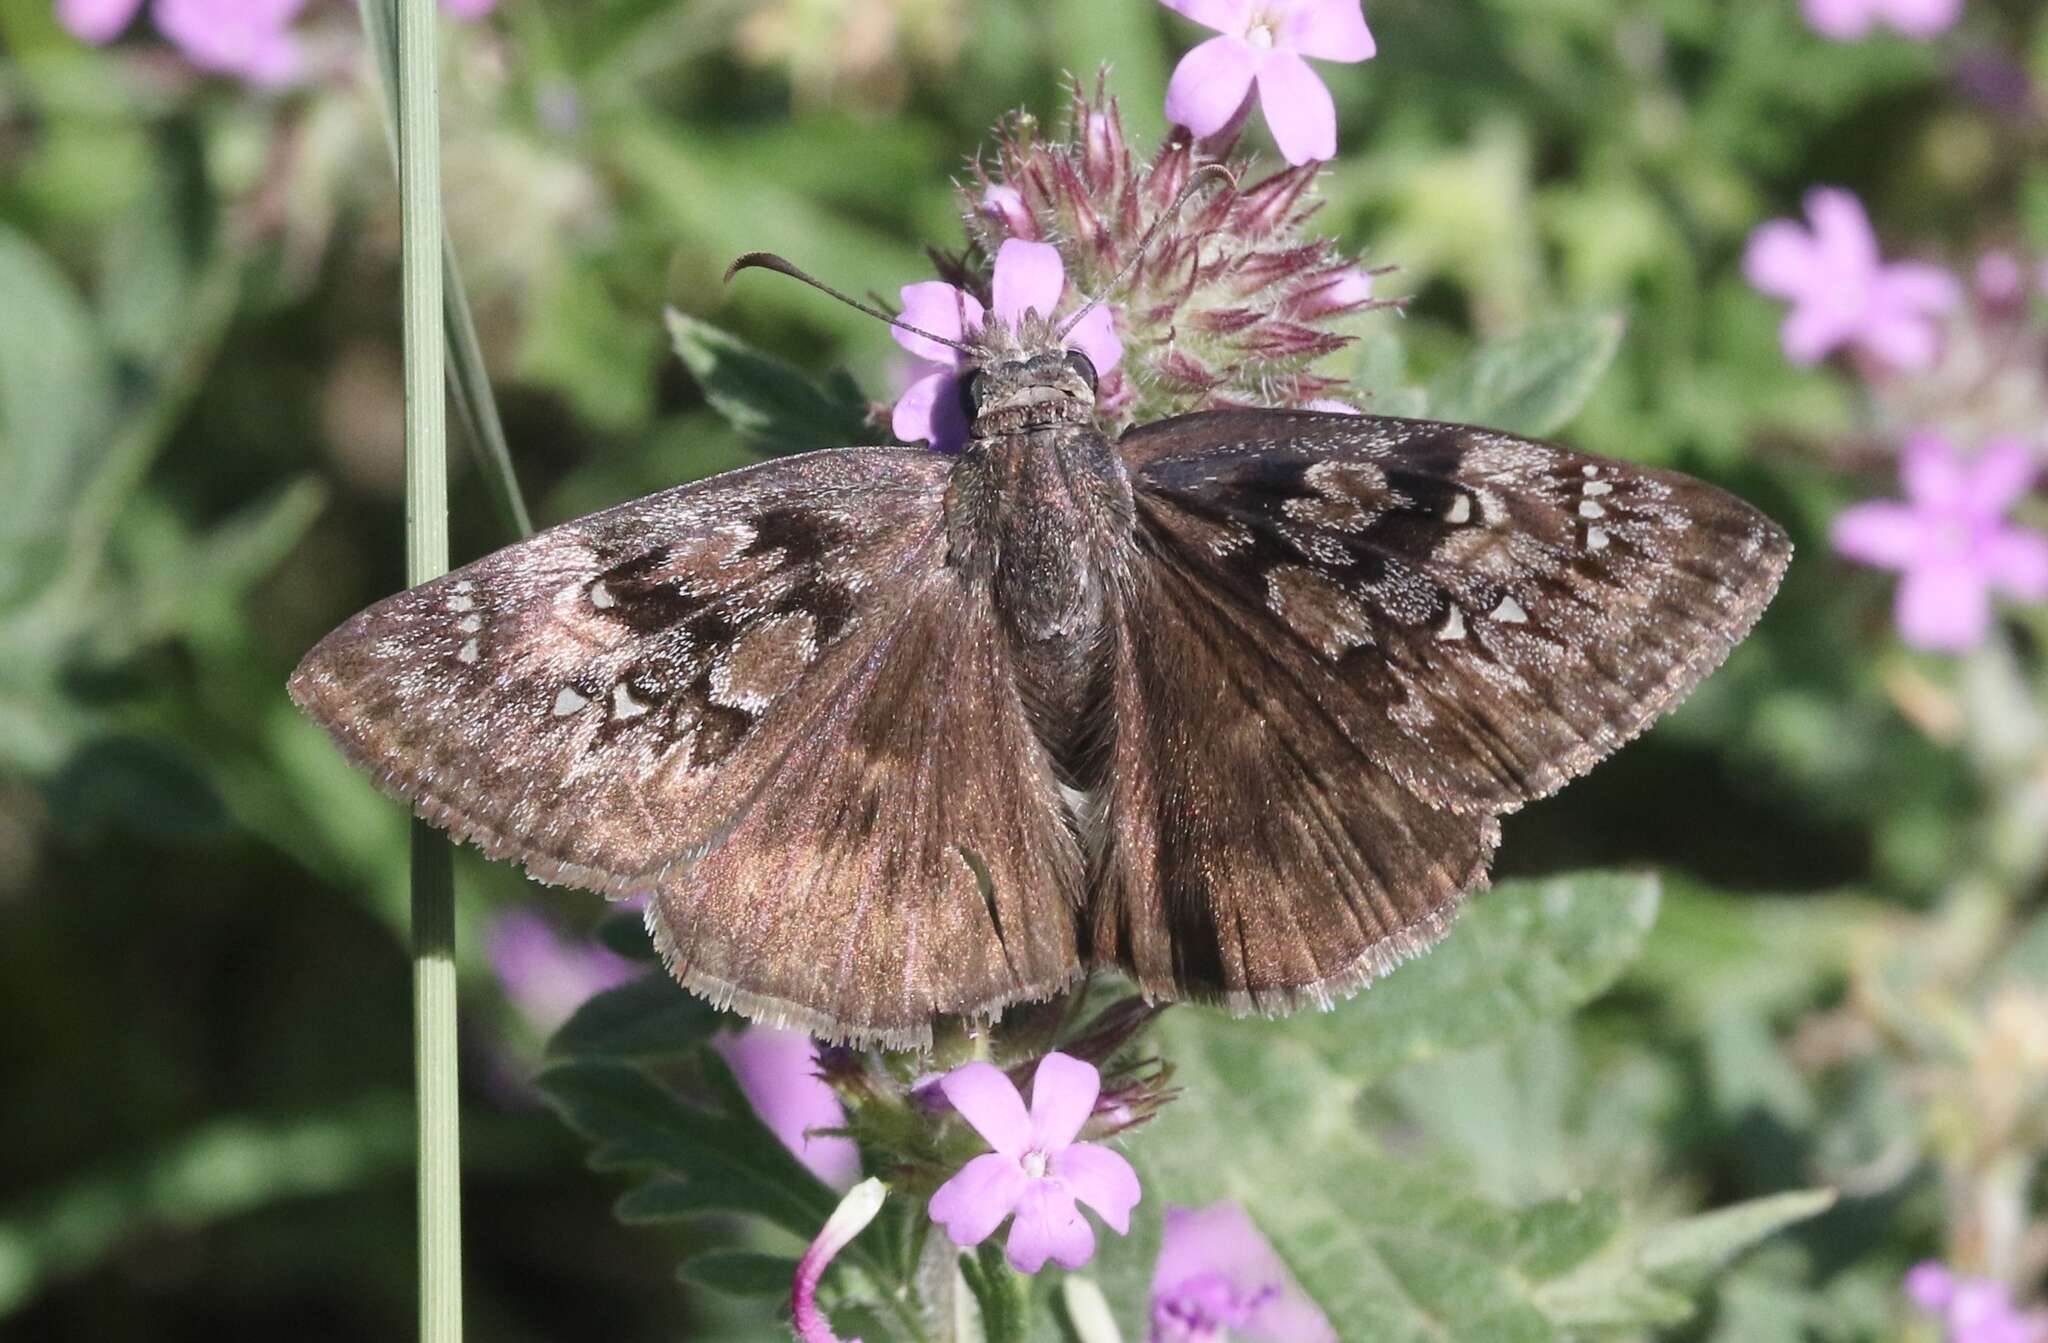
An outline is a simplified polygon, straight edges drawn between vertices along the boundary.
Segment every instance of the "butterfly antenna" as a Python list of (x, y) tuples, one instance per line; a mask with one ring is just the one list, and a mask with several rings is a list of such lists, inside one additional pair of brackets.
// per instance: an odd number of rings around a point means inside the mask
[(1224, 165), (1212, 163), (1196, 169), (1171, 203), (1150, 226), (1129, 258), (1098, 295), (1092, 298), (1068, 318), (1058, 331), (1058, 336), (1062, 339), (1077, 326), (1080, 320), (1109, 299), (1138, 266), (1162, 231), (1177, 215), (1188, 199), (1214, 180), (1219, 179), (1235, 188), (1237, 179)]
[(907, 332), (971, 356), (980, 356), (983, 352), (976, 346), (941, 336), (912, 325), (874, 306), (854, 298), (815, 278), (779, 255), (765, 252), (750, 252), (739, 257), (729, 267), (724, 279), (727, 284), (742, 270), (763, 269), (779, 273), (802, 282), (857, 310)]

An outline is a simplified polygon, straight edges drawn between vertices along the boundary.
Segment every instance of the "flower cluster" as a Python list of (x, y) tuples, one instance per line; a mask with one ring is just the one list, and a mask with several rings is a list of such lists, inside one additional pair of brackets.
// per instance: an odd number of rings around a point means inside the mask
[(1212, 137), (1240, 122), (1254, 95), (1285, 161), (1294, 167), (1336, 156), (1336, 115), (1332, 96), (1304, 58), (1353, 64), (1371, 58), (1377, 49), (1358, 0), (1162, 0), (1166, 7), (1218, 33), (1189, 52), (1174, 70), (1165, 100), (1168, 120), (1200, 137)]
[[(939, 335), (972, 334), (987, 318), (1012, 323), (1028, 306), (1065, 316), (1093, 295), (1107, 298), (1069, 337), (1098, 368), (1098, 411), (1106, 429), (1201, 409), (1243, 405), (1337, 408), (1329, 400), (1348, 385), (1319, 363), (1351, 342), (1344, 320), (1374, 306), (1372, 274), (1304, 227), (1314, 210), (1314, 166), (1284, 168), (1253, 181), (1231, 138), (1198, 142), (1181, 130), (1147, 161), (1131, 152), (1115, 102), (1099, 89), (1092, 97), (1074, 89), (1069, 136), (1047, 137), (1035, 119), (1021, 114), (1000, 127), (992, 156), (965, 190), (962, 206), (970, 243), (964, 254), (941, 258), (942, 281), (906, 286), (903, 319)], [(949, 448), (964, 432), (952, 351), (901, 332), (898, 340), (922, 361), (916, 381), (889, 414), (898, 437)], [(1192, 176), (1212, 163), (1238, 170), (1236, 179), (1205, 187), (1173, 213)]]
[[(154, 0), (151, 13), (156, 29), (200, 69), (265, 85), (287, 84), (301, 72), (302, 54), (292, 28), (307, 0)], [(66, 28), (82, 40), (98, 45), (113, 41), (136, 21), (145, 0), (57, 0), (56, 13)], [(459, 18), (474, 19), (491, 11), (497, 0), (442, 0), (444, 9)]]

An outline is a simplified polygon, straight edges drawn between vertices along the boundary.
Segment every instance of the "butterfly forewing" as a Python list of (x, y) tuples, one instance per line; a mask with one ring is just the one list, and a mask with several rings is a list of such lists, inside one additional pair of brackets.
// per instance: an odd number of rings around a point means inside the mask
[(1216, 596), (1218, 618), (1316, 696), (1357, 748), (1431, 802), (1459, 809), (1504, 810), (1552, 791), (1594, 764), (1684, 696), (1748, 630), (1775, 589), (1790, 554), (1784, 533), (1749, 505), (1697, 481), (1470, 427), (1383, 418), (1266, 412), (1171, 421), (1131, 434), (1141, 553), (1192, 575)]

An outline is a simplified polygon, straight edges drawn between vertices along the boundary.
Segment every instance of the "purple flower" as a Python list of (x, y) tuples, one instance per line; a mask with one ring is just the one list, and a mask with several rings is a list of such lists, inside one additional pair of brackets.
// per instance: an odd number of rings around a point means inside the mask
[(1927, 650), (1959, 651), (1980, 643), (1990, 628), (1993, 589), (2025, 602), (2048, 599), (2048, 537), (2006, 524), (2004, 513), (2028, 490), (2037, 470), (2027, 445), (2017, 438), (1992, 439), (1974, 459), (1963, 458), (1939, 435), (1921, 434), (1908, 443), (1900, 463), (1906, 503), (1872, 502), (1850, 507), (1836, 518), (1831, 535), (1836, 549), (1850, 559), (1903, 572), (1896, 600), (1896, 619), (1905, 642)]
[(1960, 16), (1964, 0), (1802, 0), (1802, 8), (1809, 24), (1814, 30), (1833, 41), (1848, 41), (1863, 37), (1878, 23), (1886, 24), (1901, 34), (1916, 40), (1927, 40), (1950, 28)]
[(1200, 1210), (1172, 1206), (1166, 1210), (1160, 1251), (1152, 1280), (1150, 1343), (1215, 1343), (1226, 1333), (1262, 1343), (1336, 1343), (1337, 1334), (1326, 1316), (1298, 1285), (1291, 1272), (1238, 1204), (1222, 1201)]
[(734, 1072), (736, 1080), (761, 1120), (825, 1184), (839, 1190), (850, 1188), (859, 1177), (861, 1167), (858, 1146), (844, 1136), (813, 1135), (813, 1131), (843, 1128), (847, 1116), (836, 1092), (818, 1075), (816, 1042), (801, 1032), (754, 1025), (719, 1040), (716, 1046)]
[(1795, 363), (1813, 364), (1840, 347), (1854, 345), (1898, 369), (1923, 369), (1932, 364), (1939, 350), (1939, 332), (1933, 316), (1956, 307), (1962, 297), (1956, 280), (1941, 268), (1917, 263), (1883, 264), (1867, 214), (1853, 193), (1830, 187), (1808, 192), (1805, 203), (1812, 231), (1784, 218), (1764, 224), (1751, 235), (1743, 264), (1746, 277), (1757, 289), (1793, 302), (1781, 332), (1782, 349)]
[(1094, 1255), (1095, 1235), (1076, 1203), (1087, 1202), (1118, 1235), (1128, 1233), (1130, 1213), (1142, 1196), (1136, 1173), (1120, 1154), (1097, 1144), (1075, 1141), (1099, 1098), (1100, 1078), (1096, 1067), (1058, 1052), (1046, 1054), (1035, 1071), (1029, 1114), (1015, 1085), (995, 1066), (977, 1060), (951, 1072), (940, 1082), (946, 1097), (995, 1150), (974, 1158), (935, 1192), (928, 1214), (963, 1249), (989, 1238), (1007, 1216), (1016, 1214), (1006, 1247), (1011, 1266), (1024, 1273), (1037, 1273), (1049, 1258), (1070, 1270), (1082, 1266)]
[[(800, 1343), (839, 1343), (823, 1311), (816, 1305), (816, 1291), (824, 1273), (834, 1259), (879, 1213), (889, 1189), (880, 1179), (870, 1178), (849, 1190), (798, 1263), (791, 1291), (792, 1323)], [(856, 1338), (845, 1343), (861, 1343)]]
[(1937, 1261), (1924, 1261), (1908, 1271), (1903, 1282), (1904, 1294), (1922, 1310), (1941, 1319), (1948, 1343), (2041, 1343), (2048, 1338), (2048, 1321), (2038, 1312), (2021, 1313), (2015, 1306), (2006, 1285), (1993, 1279), (1959, 1277)]
[(595, 943), (561, 937), (547, 920), (530, 910), (516, 910), (499, 918), (486, 935), (486, 953), (508, 996), (538, 1031), (551, 1032), (592, 995), (616, 986), (640, 973), (643, 968)]
[[(963, 358), (962, 353), (899, 328), (891, 328), (897, 342), (927, 366), (896, 403), (892, 416), (892, 431), (904, 442), (928, 441), (938, 451), (956, 451), (966, 439), (968, 423), (958, 390)], [(1064, 264), (1053, 245), (1012, 238), (999, 247), (993, 270), (994, 320), (1014, 330), (1029, 310), (1051, 318), (1066, 288)], [(987, 314), (976, 297), (950, 284), (930, 280), (901, 288), (902, 321), (949, 340), (970, 340), (982, 329)], [(1067, 344), (1087, 355), (1099, 375), (1106, 375), (1123, 357), (1110, 308), (1106, 305), (1091, 310), (1066, 337)]]
[[(154, 26), (198, 68), (268, 86), (286, 83), (298, 74), (301, 64), (300, 44), (290, 30), (306, 0), (156, 0), (153, 12)], [(144, 0), (57, 0), (56, 15), (69, 32), (89, 43), (104, 44), (121, 35), (139, 14)], [(489, 12), (497, 0), (443, 0), (444, 7), (457, 18), (472, 19)]]
[(1170, 80), (1165, 107), (1167, 118), (1199, 137), (1213, 135), (1232, 123), (1254, 87), (1277, 146), (1288, 163), (1296, 165), (1333, 158), (1336, 151), (1336, 116), (1330, 93), (1303, 57), (1348, 63), (1369, 59), (1377, 50), (1357, 0), (1161, 0), (1168, 8), (1221, 34), (1198, 45), (1181, 60)]

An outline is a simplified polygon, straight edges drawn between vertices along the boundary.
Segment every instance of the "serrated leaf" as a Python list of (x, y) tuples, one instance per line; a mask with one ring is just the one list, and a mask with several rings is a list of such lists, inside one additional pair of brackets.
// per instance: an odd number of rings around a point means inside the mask
[(1590, 873), (1532, 882), (1509, 882), (1475, 897), (1442, 944), (1331, 1012), (1296, 1018), (1290, 1032), (1347, 1080), (1366, 1081), (1381, 1077), (1410, 1062), (1475, 1046), (1569, 1012), (1609, 987), (1641, 950), (1659, 908), (1659, 884), (1652, 874)]
[(1542, 1281), (1560, 1276), (1589, 1259), (1613, 1239), (1621, 1224), (1621, 1209), (1617, 1197), (1605, 1191), (1594, 1191), (1573, 1196), (1550, 1199), (1523, 1209), (1519, 1218), (1516, 1260), (1522, 1271), (1533, 1280)]
[(1490, 342), (1433, 381), (1428, 392), (1432, 418), (1475, 424), (1531, 436), (1552, 434), (1569, 422), (1588, 399), (1618, 352), (1625, 323), (1618, 314), (1605, 313), (1548, 322), (1506, 339)]
[(785, 362), (764, 353), (714, 325), (672, 309), (665, 315), (676, 353), (701, 386), (709, 403), (741, 434), (767, 451), (784, 453), (879, 442), (882, 436), (867, 420), (867, 407), (848, 378), (839, 377), (822, 386)]
[(716, 1011), (680, 987), (663, 971), (651, 970), (635, 979), (591, 997), (559, 1028), (548, 1044), (549, 1055), (560, 1058), (651, 1059), (685, 1053), (695, 1048), (714, 1032), (721, 1021)]
[(713, 1182), (723, 1204), (754, 1213), (808, 1241), (837, 1205), (837, 1198), (752, 1114), (719, 1059), (707, 1051), (701, 1056), (721, 1104), (715, 1109), (690, 1105), (631, 1064), (582, 1058), (548, 1068), (536, 1079), (542, 1093), (565, 1121), (595, 1144), (589, 1164), (603, 1170), (650, 1170), (659, 1174)]
[(796, 1259), (754, 1252), (731, 1250), (711, 1250), (692, 1256), (678, 1267), (678, 1277), (730, 1295), (746, 1297), (785, 1298), (789, 1296), (797, 1266)]

